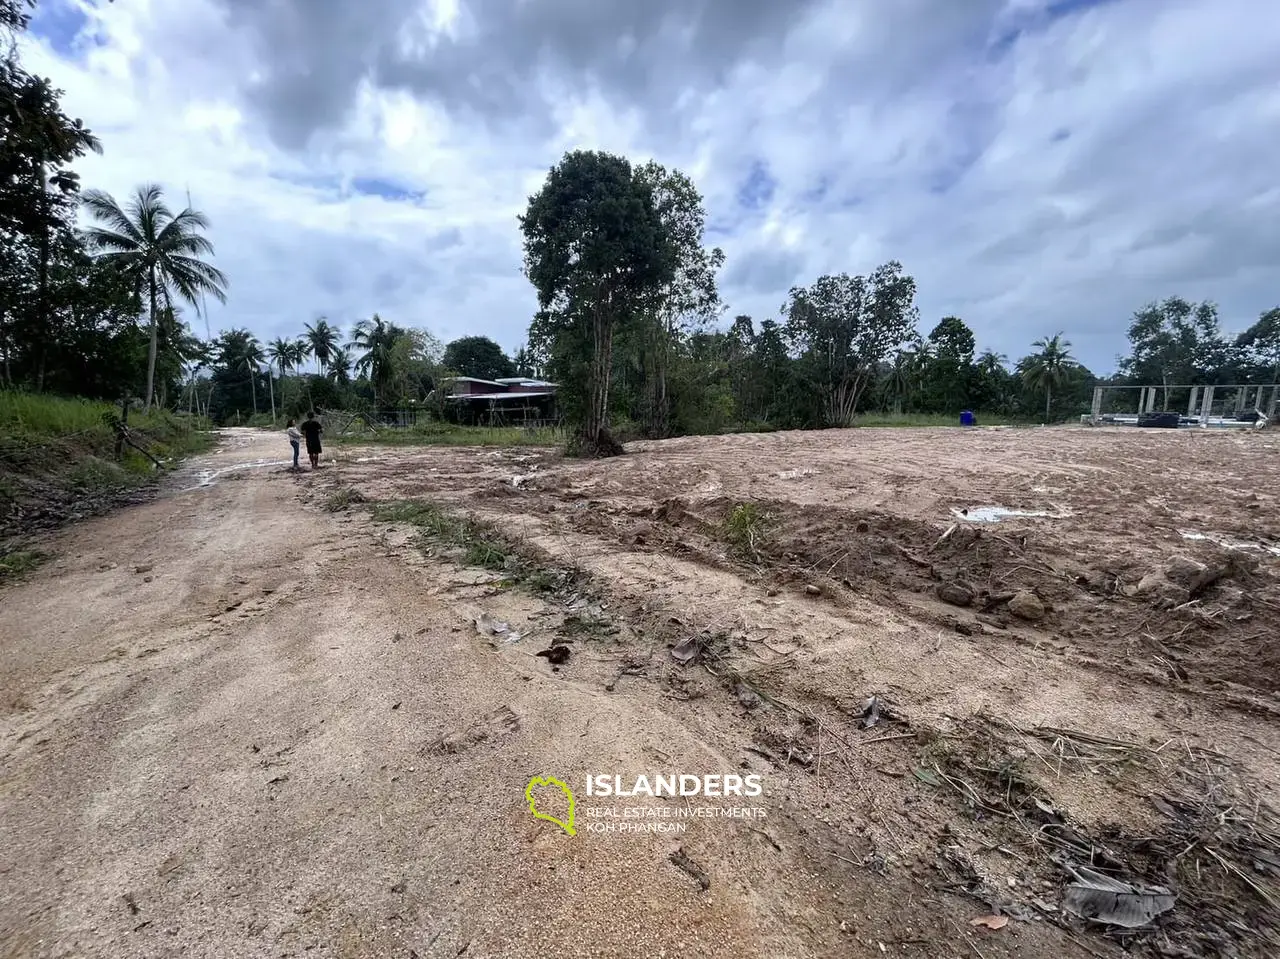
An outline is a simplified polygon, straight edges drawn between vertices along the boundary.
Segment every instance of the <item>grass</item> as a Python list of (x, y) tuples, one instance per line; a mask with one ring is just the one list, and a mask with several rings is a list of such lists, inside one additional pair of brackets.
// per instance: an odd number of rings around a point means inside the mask
[[(121, 491), (141, 485), (154, 475), (154, 466), (145, 456), (126, 446), (120, 459), (115, 458), (116, 435), (109, 419), (120, 415), (119, 407), (107, 403), (42, 394), (0, 391), (0, 522), (22, 502), (56, 501), (66, 497)], [(213, 438), (203, 421), (167, 412), (131, 413), (128, 423), (133, 439), (165, 463), (211, 447)]]
[(405, 523), (419, 528), (423, 545), (440, 545), (459, 551), (464, 564), (491, 570), (503, 570), (513, 565), (517, 557), (511, 546), (495, 528), (471, 518), (459, 515), (428, 502), (412, 500), (380, 504), (373, 509), (374, 521), (393, 523)]
[(366, 502), (365, 496), (352, 487), (343, 487), (331, 494), (324, 503), (324, 509), (329, 512), (339, 512), (347, 510), (352, 505)]
[(411, 446), (426, 445), (504, 447), (517, 446), (531, 446), (546, 447), (563, 445), (566, 435), (563, 430), (554, 428), (530, 429), (515, 427), (489, 427), (467, 426), (432, 421), (411, 427), (380, 427), (377, 433), (365, 431), (347, 435), (335, 434), (325, 436), (338, 444)]
[(518, 541), (496, 526), (458, 513), (434, 503), (418, 500), (406, 500), (379, 503), (373, 506), (372, 517), (376, 522), (409, 524), (419, 530), (417, 545), (424, 549), (443, 547), (453, 552), (457, 560), (465, 565), (505, 572), (506, 578), (501, 585), (519, 586), (532, 593), (556, 593), (582, 584), (588, 577), (578, 568), (551, 567), (527, 544)]
[(48, 554), (32, 549), (19, 549), (4, 553), (0, 553), (0, 585), (16, 581), (40, 566), (49, 558)]
[(721, 535), (741, 558), (759, 562), (759, 549), (768, 534), (768, 517), (760, 507), (753, 503), (743, 503), (734, 507), (722, 524)]

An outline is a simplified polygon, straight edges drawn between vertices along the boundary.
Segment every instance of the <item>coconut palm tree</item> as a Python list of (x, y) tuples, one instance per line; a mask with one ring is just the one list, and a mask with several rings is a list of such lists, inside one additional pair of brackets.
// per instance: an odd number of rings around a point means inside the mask
[(1063, 384), (1076, 363), (1070, 351), (1071, 344), (1063, 339), (1063, 333), (1059, 332), (1053, 336), (1035, 341), (1032, 346), (1037, 352), (1024, 358), (1019, 364), (1019, 372), (1025, 383), (1033, 389), (1044, 389), (1046, 395), (1045, 422), (1049, 422), (1053, 390)]
[(371, 319), (359, 321), (354, 327), (349, 348), (360, 351), (354, 365), (360, 374), (368, 377), (373, 387), (375, 404), (382, 400), (395, 377), (398, 354), (396, 343), (406, 332), (382, 319), (375, 313)]
[(331, 356), (328, 364), (327, 375), (330, 380), (341, 386), (349, 385), (350, 381), (352, 363), (349, 352), (346, 348), (338, 347)]
[(256, 404), (256, 380), (261, 371), (261, 367), (265, 359), (264, 353), (260, 343), (256, 338), (250, 337), (245, 344), (240, 357), (240, 363), (249, 375), (254, 415), (258, 412)]
[(205, 294), (225, 303), (228, 282), (224, 274), (205, 260), (213, 255), (213, 246), (203, 233), (210, 226), (206, 215), (187, 206), (175, 215), (166, 203), (160, 185), (148, 184), (140, 186), (124, 208), (108, 193), (97, 190), (86, 191), (81, 201), (98, 223), (85, 230), (86, 241), (99, 259), (124, 271), (146, 296), (150, 314), (150, 340), (145, 403), (149, 406), (153, 402), (158, 343), (159, 313), (172, 295), (198, 309)]
[(329, 324), (326, 318), (321, 317), (313, 324), (305, 324), (306, 333), (304, 338), (309, 348), (309, 352), (315, 357), (317, 365), (317, 372), (321, 374), (326, 370), (335, 350), (339, 349), (340, 341), (340, 331)]
[(278, 337), (267, 344), (266, 355), (279, 371), (282, 382), (292, 365), (293, 349), (294, 342)]

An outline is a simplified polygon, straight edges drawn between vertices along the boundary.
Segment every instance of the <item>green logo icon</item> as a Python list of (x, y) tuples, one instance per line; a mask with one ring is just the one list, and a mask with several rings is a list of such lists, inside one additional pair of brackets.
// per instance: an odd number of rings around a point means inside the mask
[[(553, 777), (536, 777), (531, 779), (525, 790), (525, 797), (532, 815), (536, 818), (551, 822), (563, 828), (569, 836), (575, 836), (574, 821), (575, 798), (569, 787), (561, 781)], [(536, 807), (536, 799), (533, 792), (535, 787), (558, 787), (568, 799), (568, 807), (567, 822), (554, 816), (539, 811)]]

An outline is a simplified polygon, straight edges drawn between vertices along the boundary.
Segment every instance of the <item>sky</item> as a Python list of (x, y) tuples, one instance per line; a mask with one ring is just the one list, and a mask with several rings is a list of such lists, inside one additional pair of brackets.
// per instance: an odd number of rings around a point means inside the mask
[(1113, 370), (1133, 310), (1168, 295), (1217, 301), (1224, 328), (1239, 331), (1280, 301), (1280, 22), (1271, 0), (571, 0), (42, 0), (22, 52), (25, 65), (64, 89), (64, 107), (101, 137), (106, 153), (78, 161), (83, 184), (124, 197), (142, 182), (159, 182), (177, 207), (190, 201), (209, 216), (217, 264), (230, 278), (229, 300), (191, 322), (198, 334), (239, 325), (265, 339), (295, 335), (321, 315), (344, 326), (371, 315), (429, 330), (442, 340), (486, 334), (512, 352), (524, 339), (537, 302), (522, 269), (518, 215), (553, 165), (571, 148), (601, 149), (678, 168), (691, 175), (706, 200), (709, 242), (726, 251), (719, 285), (727, 314), (777, 319), (790, 289), (828, 273), (865, 273), (894, 258), (916, 279), (923, 333), (945, 315), (959, 315), (974, 329), (979, 346), (1018, 358), (1037, 339), (1063, 330), (1077, 358), (1100, 374)]

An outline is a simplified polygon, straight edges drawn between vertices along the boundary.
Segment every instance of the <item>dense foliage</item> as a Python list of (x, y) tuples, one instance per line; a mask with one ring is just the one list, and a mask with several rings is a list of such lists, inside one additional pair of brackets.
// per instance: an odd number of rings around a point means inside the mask
[[(0, 118), (0, 387), (119, 401), (125, 397), (230, 423), (298, 415), (310, 407), (443, 409), (441, 384), (449, 375), (542, 377), (558, 382), (560, 409), (586, 453), (616, 452), (615, 435), (658, 437), (739, 429), (810, 428), (847, 425), (868, 414), (956, 416), (963, 408), (1016, 421), (1059, 421), (1087, 411), (1097, 377), (1075, 361), (1066, 335), (1028, 329), (1029, 353), (1013, 361), (980, 345), (962, 317), (949, 316), (920, 325), (914, 278), (895, 260), (860, 274), (827, 274), (789, 291), (776, 317), (727, 316), (716, 285), (725, 254), (705, 242), (707, 212), (694, 182), (680, 171), (591, 150), (566, 153), (520, 216), (525, 269), (539, 300), (527, 340), (510, 358), (491, 338), (469, 335), (444, 346), (425, 330), (377, 315), (343, 325), (321, 318), (263, 344), (249, 329), (231, 328), (202, 341), (183, 316), (227, 295), (228, 281), (211, 263), (210, 223), (197, 209), (171, 207), (160, 186), (143, 185), (123, 201), (81, 186), (73, 162), (102, 147), (83, 122), (67, 115), (51, 82), (23, 70), (12, 37), (26, 27), (33, 0), (0, 1)], [(1280, 307), (1270, 309), (1236, 335), (1223, 331), (1213, 302), (1194, 304), (1175, 296), (1138, 308), (1127, 329), (1131, 348), (1108, 383), (1167, 383), (1160, 405), (1183, 403), (1173, 385), (1274, 381), (1280, 377)]]

